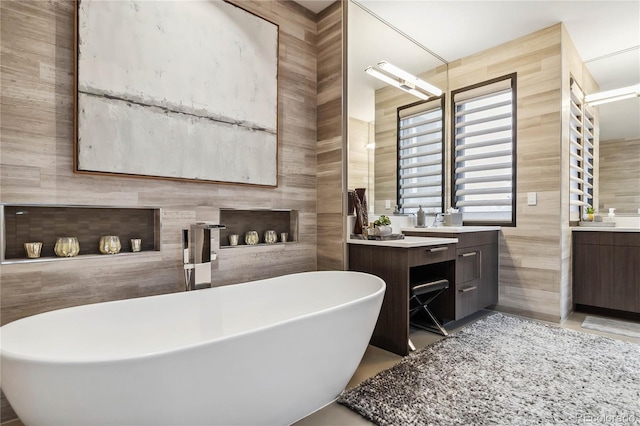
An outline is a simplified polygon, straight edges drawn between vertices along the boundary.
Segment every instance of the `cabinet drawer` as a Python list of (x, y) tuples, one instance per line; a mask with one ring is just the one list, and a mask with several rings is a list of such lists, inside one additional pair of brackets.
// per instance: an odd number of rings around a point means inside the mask
[(478, 288), (476, 284), (463, 284), (455, 286), (455, 319), (457, 320), (465, 317), (477, 311), (478, 309)]
[(408, 258), (410, 267), (441, 262), (455, 259), (455, 244), (445, 244), (445, 245), (414, 248), (410, 249)]
[(461, 233), (456, 235), (459, 241), (457, 245), (458, 249), (466, 247), (477, 246), (491, 244), (498, 244), (498, 231), (485, 231), (483, 232)]
[(479, 279), (481, 275), (481, 249), (468, 249), (466, 250), (457, 250), (456, 271), (456, 285), (458, 285), (474, 281)]

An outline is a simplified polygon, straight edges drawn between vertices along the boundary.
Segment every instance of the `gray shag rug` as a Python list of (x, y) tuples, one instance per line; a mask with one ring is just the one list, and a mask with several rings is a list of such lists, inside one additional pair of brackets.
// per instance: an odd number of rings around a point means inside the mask
[(341, 394), (337, 401), (378, 425), (573, 425), (583, 423), (634, 424), (640, 421), (640, 345), (575, 331), (496, 313), (474, 323), (429, 346), (412, 353), (397, 364)]

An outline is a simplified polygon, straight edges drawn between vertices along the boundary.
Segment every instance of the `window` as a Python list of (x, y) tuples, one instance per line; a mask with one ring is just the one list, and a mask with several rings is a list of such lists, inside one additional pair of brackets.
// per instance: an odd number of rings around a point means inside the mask
[(452, 92), (452, 151), (453, 155), (452, 174), (453, 178), (452, 191), (452, 206), (462, 211), (465, 224), (493, 224), (505, 226), (515, 226), (515, 193), (516, 117), (516, 73), (476, 85), (458, 90)]
[(592, 107), (585, 104), (583, 124), (584, 133), (583, 138), (583, 175), (584, 191), (583, 200), (586, 205), (593, 206), (595, 180), (594, 175), (594, 146), (596, 145), (595, 138), (595, 115)]
[(432, 211), (442, 212), (444, 196), (443, 186), (444, 156), (443, 126), (444, 122), (443, 110), (444, 106), (444, 97), (409, 105), (398, 109), (398, 205), (403, 213), (414, 213), (418, 211), (419, 206)]
[(570, 85), (571, 100), (570, 107), (570, 154), (569, 158), (570, 176), (569, 184), (570, 204), (570, 221), (580, 221), (582, 209), (593, 205), (594, 185), (594, 157), (595, 133), (595, 119), (593, 109), (584, 103), (584, 93), (575, 81), (571, 78)]

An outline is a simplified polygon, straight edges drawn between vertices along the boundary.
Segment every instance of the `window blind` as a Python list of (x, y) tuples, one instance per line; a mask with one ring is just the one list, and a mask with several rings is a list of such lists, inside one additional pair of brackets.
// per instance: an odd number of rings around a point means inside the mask
[(583, 188), (584, 198), (583, 200), (587, 205), (594, 206), (594, 188), (595, 184), (594, 169), (594, 152), (596, 144), (596, 127), (594, 110), (589, 106), (585, 104), (583, 126), (584, 130), (583, 163)]
[(419, 206), (441, 212), (443, 207), (443, 98), (438, 98), (433, 100), (398, 109), (398, 204), (403, 213), (416, 213)]
[(569, 141), (570, 145), (569, 150), (569, 192), (570, 214), (571, 220), (579, 220), (581, 207), (583, 204), (583, 186), (584, 184), (583, 173), (583, 100), (584, 96), (581, 90), (572, 79), (570, 87), (571, 98), (570, 103), (569, 132), (570, 136)]
[(453, 184), (452, 204), (462, 211), (465, 222), (476, 222), (506, 224), (513, 224), (515, 207), (514, 193), (515, 123), (515, 75), (510, 75), (490, 82), (453, 92)]
[(569, 125), (570, 129), (569, 148), (569, 162), (570, 176), (569, 183), (570, 221), (580, 220), (582, 210), (589, 206), (594, 206), (594, 188), (595, 184), (594, 169), (594, 161), (596, 141), (596, 128), (595, 111), (584, 102), (584, 93), (575, 81), (571, 78), (570, 85), (570, 92), (571, 96)]

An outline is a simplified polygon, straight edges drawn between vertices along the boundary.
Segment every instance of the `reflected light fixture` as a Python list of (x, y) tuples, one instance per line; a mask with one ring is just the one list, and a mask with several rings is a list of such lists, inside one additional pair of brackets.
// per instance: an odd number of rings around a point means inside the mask
[(415, 89), (415, 86), (409, 82), (402, 80), (395, 79), (383, 73), (369, 65), (365, 70), (368, 74), (388, 84), (398, 88), (419, 98), (425, 100), (429, 99), (429, 96)]
[(591, 106), (595, 106), (607, 103), (630, 98), (636, 97), (640, 97), (640, 84), (631, 86), (597, 93), (591, 94), (585, 96), (585, 102)]
[(437, 97), (442, 95), (442, 90), (411, 74), (391, 64), (386, 61), (382, 61), (377, 64), (379, 68), (387, 72), (396, 76), (401, 79), (414, 85)]

